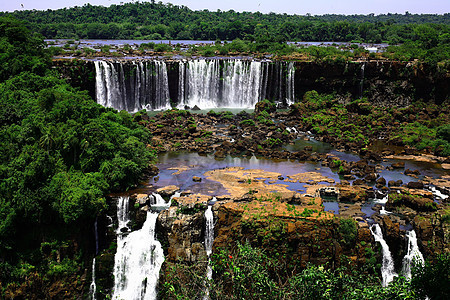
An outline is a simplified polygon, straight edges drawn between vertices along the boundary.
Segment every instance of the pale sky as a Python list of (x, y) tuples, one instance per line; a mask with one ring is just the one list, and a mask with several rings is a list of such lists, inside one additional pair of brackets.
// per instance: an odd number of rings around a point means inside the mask
[[(403, 14), (407, 11), (414, 14), (417, 13), (445, 14), (450, 12), (450, 0), (355, 0), (244, 0), (215, 1), (207, 0), (173, 0), (171, 1), (161, 1), (165, 3), (169, 2), (175, 5), (184, 5), (193, 10), (199, 10), (206, 9), (214, 11), (218, 9), (226, 11), (232, 9), (236, 11), (259, 11), (263, 13), (267, 13), (271, 12), (304, 15), (308, 13), (313, 15), (332, 14), (371, 14), (399, 13)], [(35, 10), (57, 9), (65, 7), (81, 6), (87, 3), (106, 6), (128, 2), (134, 2), (136, 1), (116, 0), (67, 0), (63, 1), (59, 0), (1, 0), (0, 7), (0, 11), (8, 11), (21, 10), (23, 5), (24, 9)]]

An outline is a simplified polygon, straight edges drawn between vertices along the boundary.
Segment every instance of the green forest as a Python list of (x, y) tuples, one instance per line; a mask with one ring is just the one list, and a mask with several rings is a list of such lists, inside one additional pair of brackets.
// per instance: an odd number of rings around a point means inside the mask
[[(87, 249), (89, 239), (77, 240), (88, 233), (97, 215), (107, 208), (105, 195), (113, 191), (122, 191), (136, 184), (155, 157), (146, 145), (149, 135), (148, 130), (137, 124), (129, 113), (105, 108), (99, 105), (83, 91), (72, 88), (51, 70), (50, 56), (44, 48), (43, 40), (23, 26), (22, 22), (8, 18), (0, 18), (0, 135), (2, 139), (0, 151), (0, 281), (5, 289), (8, 283), (21, 282), (30, 276), (50, 280), (66, 274), (74, 275), (85, 258), (82, 253)], [(53, 253), (62, 248), (71, 249), (65, 260), (57, 260)], [(82, 244), (79, 248), (72, 245), (77, 241)]]
[(185, 6), (151, 2), (128, 3), (106, 7), (87, 4), (81, 7), (42, 11), (29, 10), (4, 13), (29, 22), (34, 31), (41, 33), (47, 39), (58, 38), (81, 39), (149, 39), (154, 40), (163, 39), (186, 40), (232, 40), (236, 39), (251, 40), (267, 37), (273, 42), (296, 41), (357, 41), (373, 43), (387, 42), (391, 44), (417, 39), (419, 34), (427, 34), (431, 44), (437, 39), (449, 38), (450, 14), (438, 15), (393, 14), (379, 15), (357, 15), (347, 16), (343, 15), (305, 16), (271, 13), (267, 14), (246, 12), (224, 11), (194, 11)]
[[(341, 15), (305, 16), (271, 13), (223, 11), (193, 11), (187, 7), (153, 2), (129, 3), (106, 7), (87, 4), (81, 7), (45, 11), (27, 10), (10, 13), (0, 11), (0, 16), (12, 16), (18, 19), (25, 20), (32, 31), (39, 33), (46, 39), (132, 39), (155, 40), (167, 39), (172, 40), (214, 40), (216, 44), (191, 48), (191, 52), (207, 56), (212, 56), (217, 53), (224, 55), (231, 53), (275, 53), (281, 55), (304, 54), (316, 60), (331, 59), (345, 60), (368, 56), (368, 52), (358, 48), (357, 43), (387, 43), (391, 46), (382, 54), (383, 58), (408, 61), (418, 59), (435, 65), (450, 60), (450, 14), (438, 15), (396, 14), (376, 15)], [(310, 41), (328, 41), (353, 43), (352, 47), (343, 51), (334, 47), (300, 47), (286, 44), (290, 42)], [(151, 48), (158, 52), (178, 50), (177, 46), (150, 43), (141, 45), (141, 50)], [(80, 54), (84, 53), (71, 44), (67, 46)], [(84, 49), (85, 55), (92, 55), (91, 49)], [(53, 47), (54, 54), (60, 53), (61, 49)], [(218, 41), (228, 41), (225, 45)], [(378, 57), (372, 52), (372, 58)]]

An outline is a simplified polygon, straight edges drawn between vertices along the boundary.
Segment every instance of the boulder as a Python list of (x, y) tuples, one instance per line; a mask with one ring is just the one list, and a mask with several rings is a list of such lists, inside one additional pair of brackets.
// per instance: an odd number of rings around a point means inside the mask
[(391, 180), (388, 182), (388, 186), (391, 187), (398, 187), (402, 185), (403, 183), (403, 181), (401, 180), (393, 181), (395, 180)]
[(155, 191), (163, 197), (170, 197), (180, 190), (180, 188), (174, 185), (168, 185), (170, 186), (166, 186), (158, 189)]
[(386, 181), (385, 178), (381, 177), (376, 180), (376, 184), (378, 188), (384, 187), (386, 185)]
[(197, 176), (193, 176), (192, 179), (194, 182), (201, 182), (202, 180), (202, 178)]
[(408, 188), (411, 189), (422, 189), (424, 188), (424, 184), (421, 182), (409, 182), (407, 185)]
[(399, 162), (391, 164), (392, 167), (395, 168), (403, 168), (405, 167), (405, 163), (403, 162)]

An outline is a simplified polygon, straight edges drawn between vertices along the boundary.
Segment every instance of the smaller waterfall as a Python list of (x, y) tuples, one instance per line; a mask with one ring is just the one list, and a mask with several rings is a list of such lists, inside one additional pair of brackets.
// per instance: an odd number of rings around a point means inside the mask
[(156, 193), (153, 193), (152, 195), (151, 208), (154, 210), (159, 211), (167, 209), (171, 206), (171, 202), (173, 198), (178, 197), (180, 197), (181, 193), (177, 192), (176, 192), (170, 199), (167, 203), (162, 197), (162, 196)]
[[(210, 263), (210, 256), (212, 253), (212, 247), (214, 239), (214, 221), (213, 217), (212, 206), (208, 206), (207, 210), (205, 212), (206, 225), (205, 229), (205, 249), (208, 257), (207, 274), (206, 273), (208, 282), (205, 283), (206, 284), (205, 295), (202, 300), (208, 300), (209, 298), (209, 290), (208, 283), (212, 278), (212, 269)], [(216, 202), (215, 196), (212, 200), (212, 202)]]
[(416, 234), (414, 230), (412, 230), (407, 233), (408, 242), (408, 246), (407, 253), (403, 259), (403, 263), (402, 270), (403, 274), (408, 280), (411, 279), (411, 268), (414, 261), (421, 264), (422, 266), (424, 263), (424, 259), (422, 254), (419, 249), (418, 244), (417, 238)]
[(361, 71), (360, 88), (360, 100), (363, 96), (363, 86), (365, 75), (365, 67), (366, 63), (364, 63), (366, 62), (362, 63), (361, 67)]
[[(213, 219), (212, 206), (208, 206), (207, 210), (205, 212), (206, 225), (205, 236), (205, 249), (208, 256), (208, 257), (211, 255), (212, 251), (212, 246), (214, 238), (214, 223)], [(215, 199), (211, 200), (214, 201), (214, 200)]]
[(382, 247), (382, 257), (383, 255), (381, 271), (383, 280), (383, 286), (386, 287), (394, 278), (399, 275), (394, 271), (394, 264), (392, 256), (389, 247), (384, 239), (380, 226), (377, 224), (375, 224), (370, 227), (373, 236), (374, 236), (375, 241), (380, 243)]
[(128, 231), (128, 229), (127, 225), (130, 220), (128, 215), (129, 207), (129, 197), (119, 197), (118, 200), (117, 215), (118, 223), (118, 227), (116, 232), (119, 234), (123, 231)]
[(90, 287), (90, 291), (91, 299), (94, 300), (96, 299), (96, 286), (95, 279), (96, 281), (95, 274), (95, 268), (96, 260), (94, 257), (92, 265), (92, 281)]
[(292, 62), (290, 62), (288, 66), (287, 86), (286, 89), (286, 103), (288, 106), (295, 103), (295, 92), (294, 88), (295, 84), (295, 70), (294, 63)]

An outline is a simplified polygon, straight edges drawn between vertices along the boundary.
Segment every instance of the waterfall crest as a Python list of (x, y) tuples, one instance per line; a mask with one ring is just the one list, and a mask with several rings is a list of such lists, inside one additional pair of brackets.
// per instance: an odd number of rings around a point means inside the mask
[(411, 280), (411, 268), (413, 264), (413, 262), (415, 262), (422, 265), (424, 264), (424, 259), (422, 254), (418, 246), (418, 242), (416, 234), (414, 230), (412, 230), (407, 233), (408, 243), (407, 253), (403, 259), (402, 271), (404, 276), (409, 280), (410, 278)]
[(383, 255), (381, 271), (383, 282), (382, 284), (385, 288), (394, 278), (399, 275), (394, 271), (394, 263), (389, 247), (384, 239), (380, 226), (377, 224), (375, 224), (370, 227), (373, 236), (374, 236), (375, 241), (380, 243), (382, 247), (382, 257)]

